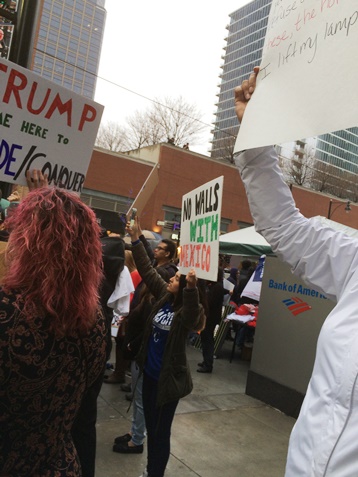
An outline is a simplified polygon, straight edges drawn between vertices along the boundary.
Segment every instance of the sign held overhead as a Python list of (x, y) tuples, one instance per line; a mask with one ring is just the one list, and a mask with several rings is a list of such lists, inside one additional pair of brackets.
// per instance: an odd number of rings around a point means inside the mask
[(191, 268), (195, 269), (198, 277), (216, 282), (218, 271), (219, 241), (223, 187), (223, 176), (211, 181), (183, 196), (182, 202), (181, 233), (180, 243), (181, 247), (180, 258), (179, 264), (181, 273), (186, 274)]
[(26, 186), (26, 170), (39, 169), (48, 176), (50, 184), (55, 184), (72, 191), (81, 192), (87, 171), (103, 110), (103, 106), (64, 88), (4, 59), (0, 59), (0, 180)]

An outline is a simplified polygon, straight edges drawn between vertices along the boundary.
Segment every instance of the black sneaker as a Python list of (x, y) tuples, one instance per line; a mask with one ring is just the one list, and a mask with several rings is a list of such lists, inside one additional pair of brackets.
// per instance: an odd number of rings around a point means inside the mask
[(197, 369), (197, 372), (202, 373), (212, 373), (212, 369), (213, 369), (212, 367), (210, 368), (206, 366), (202, 366)]
[(129, 392), (131, 392), (131, 384), (129, 383), (123, 383), (125, 384), (121, 384), (120, 387), (121, 390), (128, 393)]
[(117, 444), (127, 443), (131, 440), (132, 436), (128, 433), (125, 434), (121, 436), (116, 437), (114, 441), (116, 445)]
[(200, 362), (196, 364), (198, 365), (197, 366), (201, 367), (205, 366), (205, 363), (204, 362)]
[(133, 454), (139, 454), (143, 453), (144, 446), (143, 445), (129, 446), (127, 441), (119, 444), (115, 444), (113, 447), (113, 451), (118, 453)]

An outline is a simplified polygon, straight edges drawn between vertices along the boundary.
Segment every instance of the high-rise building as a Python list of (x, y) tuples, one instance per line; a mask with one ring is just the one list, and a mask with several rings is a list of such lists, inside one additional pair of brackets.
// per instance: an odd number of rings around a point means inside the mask
[(224, 50), (219, 87), (216, 116), (214, 123), (211, 157), (221, 159), (226, 158), (231, 149), (238, 131), (238, 123), (233, 104), (233, 90), (252, 72), (253, 66), (260, 64), (270, 9), (271, 0), (255, 0), (229, 15), (231, 20), (227, 27), (228, 33)]
[[(229, 159), (239, 127), (234, 109), (233, 94), (234, 88), (241, 83), (243, 79), (247, 78), (255, 66), (260, 64), (272, 0), (255, 0), (247, 5), (230, 14), (230, 22), (227, 26), (228, 32), (223, 56), (222, 71), (220, 75), (221, 81), (219, 87), (216, 116), (214, 123), (211, 157), (219, 159)], [(315, 158), (323, 164), (328, 164), (334, 168), (330, 168), (330, 174), (339, 177), (347, 173), (358, 174), (358, 127), (346, 130), (329, 133), (313, 138), (305, 138), (302, 144), (310, 143), (315, 148)], [(289, 154), (285, 146), (279, 149)], [(298, 147), (296, 143), (293, 150), (293, 155)], [(347, 181), (352, 183), (352, 174)]]
[(32, 70), (45, 78), (50, 80), (86, 97), (94, 98), (106, 13), (105, 8), (105, 0), (44, 0), (42, 10), (33, 59)]

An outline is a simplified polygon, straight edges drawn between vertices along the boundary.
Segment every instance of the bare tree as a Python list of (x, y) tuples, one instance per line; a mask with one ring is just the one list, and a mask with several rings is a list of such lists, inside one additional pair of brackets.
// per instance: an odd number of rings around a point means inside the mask
[(344, 198), (348, 198), (349, 182), (349, 173), (350, 172), (339, 169), (337, 169), (335, 176), (331, 178), (330, 183), (331, 181), (331, 194), (343, 199)]
[(300, 186), (310, 185), (312, 176), (312, 172), (314, 161), (314, 149), (304, 142), (302, 141), (297, 141), (296, 143), (295, 154), (286, 166), (286, 173), (290, 181)]
[(230, 130), (220, 131), (219, 132), (215, 146), (215, 150), (212, 151), (211, 156), (213, 158), (230, 162), (230, 163), (234, 163), (234, 149), (239, 128), (240, 127), (232, 128)]
[(110, 150), (114, 152), (125, 151), (125, 130), (118, 124), (112, 121), (110, 121), (100, 126), (98, 132), (95, 144), (95, 146)]
[(312, 175), (311, 180), (311, 184), (312, 188), (321, 192), (328, 192), (331, 187), (331, 178), (335, 176), (336, 167), (331, 164), (315, 159), (314, 161)]
[(131, 150), (138, 149), (145, 146), (157, 144), (162, 142), (162, 136), (160, 132), (160, 126), (157, 122), (149, 120), (147, 111), (143, 112), (136, 111), (131, 117), (127, 118), (126, 133), (126, 137), (125, 141), (127, 150)]
[(167, 142), (169, 138), (174, 138), (174, 144), (178, 146), (182, 146), (187, 143), (191, 144), (196, 143), (199, 139), (206, 126), (201, 123), (201, 115), (196, 106), (188, 103), (180, 96), (176, 98), (165, 97), (164, 99), (156, 99), (154, 103), (144, 112), (137, 112), (127, 120), (126, 135), (127, 144), (130, 149), (136, 149), (140, 147), (152, 145), (162, 142)]

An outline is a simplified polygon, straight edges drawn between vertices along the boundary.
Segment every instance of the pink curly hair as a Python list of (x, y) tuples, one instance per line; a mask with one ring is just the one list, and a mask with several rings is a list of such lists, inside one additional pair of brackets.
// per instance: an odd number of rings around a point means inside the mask
[(100, 238), (100, 230), (93, 211), (84, 204), (76, 195), (57, 188), (41, 188), (29, 193), (6, 221), (6, 226), (11, 232), (6, 256), (7, 268), (3, 283), (4, 290), (15, 292), (18, 298), (16, 303), (29, 320), (39, 316), (50, 316), (50, 329), (57, 335), (70, 335), (74, 333), (86, 333), (93, 325), (96, 319), (98, 306), (98, 292), (102, 276), (102, 252)]

